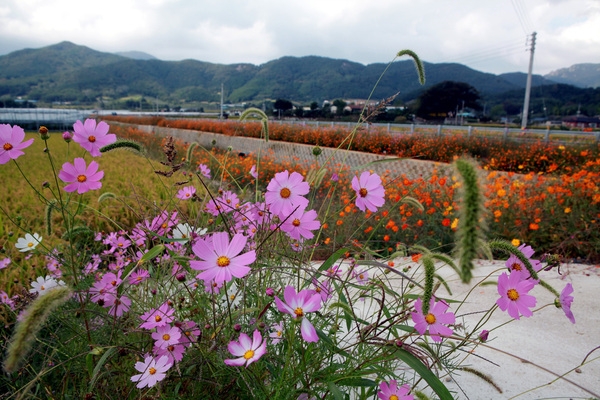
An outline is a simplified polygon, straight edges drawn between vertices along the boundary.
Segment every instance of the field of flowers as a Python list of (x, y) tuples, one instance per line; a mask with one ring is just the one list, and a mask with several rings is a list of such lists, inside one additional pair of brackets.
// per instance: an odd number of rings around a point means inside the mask
[[(11, 398), (103, 398), (348, 399), (454, 399), (443, 381), (463, 372), (472, 373), (499, 390), (485, 373), (462, 364), (496, 327), (486, 325), (493, 312), (505, 312), (513, 320), (532, 317), (539, 307), (556, 306), (556, 315), (564, 323), (575, 323), (571, 283), (556, 290), (544, 278), (557, 273), (558, 257), (543, 252), (561, 250), (563, 255), (587, 253), (598, 245), (596, 229), (582, 230), (579, 224), (595, 224), (598, 212), (597, 164), (586, 165), (570, 175), (500, 173), (490, 170), (481, 186), (475, 161), (464, 157), (453, 160), (454, 174), (409, 180), (406, 176), (318, 167), (300, 170), (269, 155), (235, 154), (228, 149), (207, 148), (146, 134), (136, 128), (110, 127), (105, 121), (76, 121), (71, 132), (52, 134), (41, 126), (37, 136), (27, 135), (19, 126), (0, 125), (0, 174), (7, 185), (24, 189), (2, 193), (0, 279), (2, 366), (0, 392)], [(508, 258), (503, 269), (487, 277), (498, 288), (498, 299), (466, 325), (455, 312), (464, 301), (447, 301), (435, 292), (445, 281), (436, 271), (440, 263), (451, 267), (460, 281), (470, 283), (476, 257), (494, 252)], [(320, 146), (336, 145), (336, 132), (318, 132)], [(550, 291), (555, 301), (538, 305), (536, 290)], [(361, 131), (349, 132), (339, 143), (358, 143)], [(563, 222), (571, 241), (563, 240), (556, 225)], [(381, 135), (379, 151), (393, 152)]]
[[(460, 156), (465, 155), (475, 158), (485, 172), (481, 182), (485, 192), (486, 221), (489, 237), (530, 243), (543, 253), (557, 253), (564, 261), (573, 259), (597, 263), (600, 259), (600, 153), (597, 145), (577, 146), (551, 145), (541, 142), (526, 144), (483, 138), (468, 138), (462, 135), (442, 137), (427, 135), (391, 136), (382, 131), (364, 134), (359, 130), (348, 145), (350, 149), (444, 162), (450, 162)], [(453, 232), (457, 223), (457, 206), (455, 200), (456, 179), (435, 175), (422, 179), (397, 178), (397, 174), (389, 174), (390, 178), (383, 176), (387, 196), (392, 204), (408, 196), (417, 200), (424, 209), (404, 202), (391, 209), (381, 213), (368, 223), (363, 220), (347, 199), (352, 194), (336, 192), (348, 205), (336, 217), (325, 222), (323, 244), (329, 244), (352, 233), (379, 243), (379, 249), (394, 249), (400, 245), (422, 244), (443, 251), (451, 251)], [(157, 118), (111, 117), (131, 123), (150, 124), (241, 136), (260, 137), (261, 127), (260, 123), (204, 120), (169, 120)], [(348, 141), (349, 131), (342, 129), (317, 129), (298, 126), (276, 125), (269, 132), (270, 139), (324, 146), (338, 146)], [(239, 177), (242, 184), (249, 183), (243, 172), (256, 162), (253, 154), (243, 158), (230, 157), (227, 162), (235, 180)], [(132, 129), (121, 130), (121, 135), (140, 141), (150, 148), (160, 148), (160, 139)], [(261, 160), (264, 177), (270, 176), (280, 167), (266, 156)], [(215, 159), (205, 153), (196, 151), (193, 158), (199, 163), (215, 163)], [(332, 182), (325, 178), (318, 188), (326, 194)], [(337, 171), (340, 180), (347, 183), (350, 177), (342, 171)], [(186, 144), (179, 143), (181, 152), (186, 152)], [(305, 176), (314, 167), (302, 172)], [(292, 167), (284, 164), (282, 168)]]

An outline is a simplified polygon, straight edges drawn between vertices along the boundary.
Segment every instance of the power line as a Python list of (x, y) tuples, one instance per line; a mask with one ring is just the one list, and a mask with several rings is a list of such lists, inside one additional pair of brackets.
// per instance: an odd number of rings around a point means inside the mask
[(535, 29), (534, 28), (530, 18), (529, 19), (528, 14), (521, 0), (511, 0), (512, 5), (517, 15), (520, 24), (523, 30), (527, 34)]
[(487, 46), (483, 49), (476, 50), (471, 52), (460, 54), (440, 62), (456, 62), (466, 64), (472, 64), (479, 63), (524, 52), (526, 50), (526, 46), (524, 46), (522, 41), (511, 40), (511, 41), (502, 43), (493, 47)]

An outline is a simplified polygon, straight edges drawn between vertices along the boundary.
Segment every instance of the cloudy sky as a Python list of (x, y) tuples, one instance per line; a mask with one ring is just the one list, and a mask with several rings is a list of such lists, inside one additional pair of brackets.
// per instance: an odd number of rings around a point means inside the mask
[(498, 73), (519, 71), (527, 73), (531, 32), (537, 32), (534, 73), (543, 74), (579, 63), (600, 63), (600, 0), (294, 0), (3, 0), (0, 4), (0, 55), (25, 48), (38, 48), (66, 40), (104, 52), (143, 51), (163, 60), (193, 59), (222, 64), (243, 63), (261, 64), (280, 57), (314, 55), (350, 60), (364, 64), (390, 62), (399, 50), (411, 49), (427, 62), (458, 62), (480, 71)]

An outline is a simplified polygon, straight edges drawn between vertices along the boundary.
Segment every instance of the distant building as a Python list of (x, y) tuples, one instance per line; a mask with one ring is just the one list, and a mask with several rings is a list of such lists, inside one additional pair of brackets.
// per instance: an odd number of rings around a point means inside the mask
[(563, 125), (573, 128), (595, 128), (600, 127), (600, 118), (596, 117), (590, 117), (579, 115), (569, 116), (563, 118), (562, 121)]

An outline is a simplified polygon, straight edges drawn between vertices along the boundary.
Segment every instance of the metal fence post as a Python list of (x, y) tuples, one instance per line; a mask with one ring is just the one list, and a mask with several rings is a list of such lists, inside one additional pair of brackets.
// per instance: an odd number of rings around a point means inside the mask
[(410, 134), (414, 134), (415, 125), (413, 124), (411, 124), (410, 127)]
[(506, 127), (504, 129), (504, 133), (503, 138), (504, 136), (504, 141), (506, 141), (508, 139), (509, 129), (510, 128)]
[(545, 137), (545, 142), (548, 143), (549, 141), (550, 133), (550, 129), (548, 128), (545, 133), (544, 139)]
[(438, 126), (437, 132), (438, 136), (441, 136), (442, 134), (442, 127), (443, 126), (439, 125)]
[(468, 126), (468, 137), (471, 137), (472, 133), (472, 126)]

